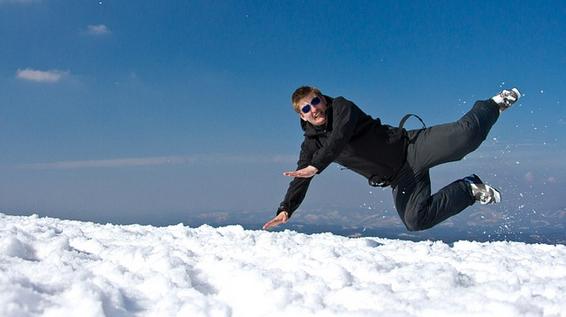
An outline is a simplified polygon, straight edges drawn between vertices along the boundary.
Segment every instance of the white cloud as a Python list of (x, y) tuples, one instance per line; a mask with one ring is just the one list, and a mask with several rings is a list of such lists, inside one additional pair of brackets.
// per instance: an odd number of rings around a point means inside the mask
[(131, 167), (166, 165), (172, 165), (189, 164), (197, 162), (220, 163), (254, 164), (259, 163), (288, 163), (293, 164), (296, 160), (295, 156), (274, 155), (272, 156), (251, 156), (229, 155), (195, 155), (191, 156), (174, 156), (152, 157), (114, 159), (92, 160), (64, 161), (41, 163), (23, 164), (18, 167), (26, 169), (49, 170), (62, 170), (92, 168), (108, 168)]
[(38, 82), (51, 83), (55, 83), (61, 80), (63, 76), (67, 75), (69, 73), (64, 71), (54, 70), (44, 71), (27, 68), (22, 70), (20, 69), (17, 70), (16, 77), (20, 79)]
[(92, 35), (103, 35), (110, 34), (111, 32), (109, 28), (105, 25), (102, 24), (98, 25), (88, 25), (87, 30), (87, 34)]
[(21, 165), (21, 167), (26, 168), (46, 170), (55, 169), (71, 169), (94, 168), (105, 168), (128, 167), (142, 166), (161, 165), (167, 165), (189, 163), (193, 160), (189, 157), (170, 156), (168, 157), (159, 157), (137, 158), (112, 159), (100, 160), (63, 161), (46, 163), (38, 163)]

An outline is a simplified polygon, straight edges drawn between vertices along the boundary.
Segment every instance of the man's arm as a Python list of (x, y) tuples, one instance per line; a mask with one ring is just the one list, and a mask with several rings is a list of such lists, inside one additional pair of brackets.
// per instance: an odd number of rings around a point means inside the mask
[(350, 101), (342, 97), (334, 98), (333, 109), (333, 118), (332, 131), (329, 137), (327, 144), (315, 154), (310, 165), (318, 169), (318, 173), (322, 172), (325, 168), (337, 158), (350, 140), (353, 134), (361, 114), (360, 109)]
[(286, 195), (283, 201), (278, 208), (276, 217), (271, 220), (263, 226), (263, 229), (269, 229), (283, 223), (287, 222), (293, 213), (299, 206), (305, 198), (310, 182), (312, 178), (302, 178), (296, 177), (290, 182), (288, 190)]
[(284, 199), (277, 210), (277, 216), (263, 226), (263, 229), (269, 229), (287, 221), (305, 198), (309, 185), (313, 175), (316, 174), (316, 168), (313, 173), (313, 169), (315, 168), (309, 165), (316, 148), (312, 139), (305, 138), (301, 146), (301, 151), (299, 160), (297, 163), (297, 171), (285, 172), (284, 175), (294, 177), (294, 178), (290, 183)]

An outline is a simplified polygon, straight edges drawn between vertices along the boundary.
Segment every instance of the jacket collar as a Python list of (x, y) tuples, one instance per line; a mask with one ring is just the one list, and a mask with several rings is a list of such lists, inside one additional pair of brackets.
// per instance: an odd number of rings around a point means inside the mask
[(327, 103), (327, 108), (326, 113), (327, 119), (325, 124), (321, 126), (315, 126), (310, 123), (299, 118), (302, 130), (304, 131), (304, 136), (309, 137), (314, 137), (325, 134), (332, 129), (332, 125), (333, 115), (332, 106), (334, 98), (324, 95), (323, 96)]

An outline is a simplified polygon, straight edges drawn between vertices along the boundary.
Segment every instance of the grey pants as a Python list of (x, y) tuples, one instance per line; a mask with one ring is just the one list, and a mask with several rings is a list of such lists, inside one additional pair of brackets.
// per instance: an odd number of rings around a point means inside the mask
[(443, 163), (461, 160), (464, 156), (475, 150), (486, 138), (491, 128), (499, 116), (499, 109), (497, 104), (490, 99), (485, 101), (477, 101), (471, 110), (454, 123), (444, 124), (422, 129), (408, 131), (409, 142), (406, 162), (392, 184), (395, 205), (400, 217), (409, 231), (425, 230), (457, 214), (475, 202), (469, 185), (460, 179), (446, 186), (432, 196), (429, 169)]

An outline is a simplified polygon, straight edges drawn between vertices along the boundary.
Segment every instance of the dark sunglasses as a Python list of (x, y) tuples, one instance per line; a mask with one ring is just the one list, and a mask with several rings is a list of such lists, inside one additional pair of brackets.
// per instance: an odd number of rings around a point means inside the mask
[(313, 98), (310, 103), (305, 104), (301, 109), (302, 112), (304, 113), (308, 113), (311, 109), (312, 106), (317, 106), (319, 103), (320, 105), (321, 99), (317, 96)]

